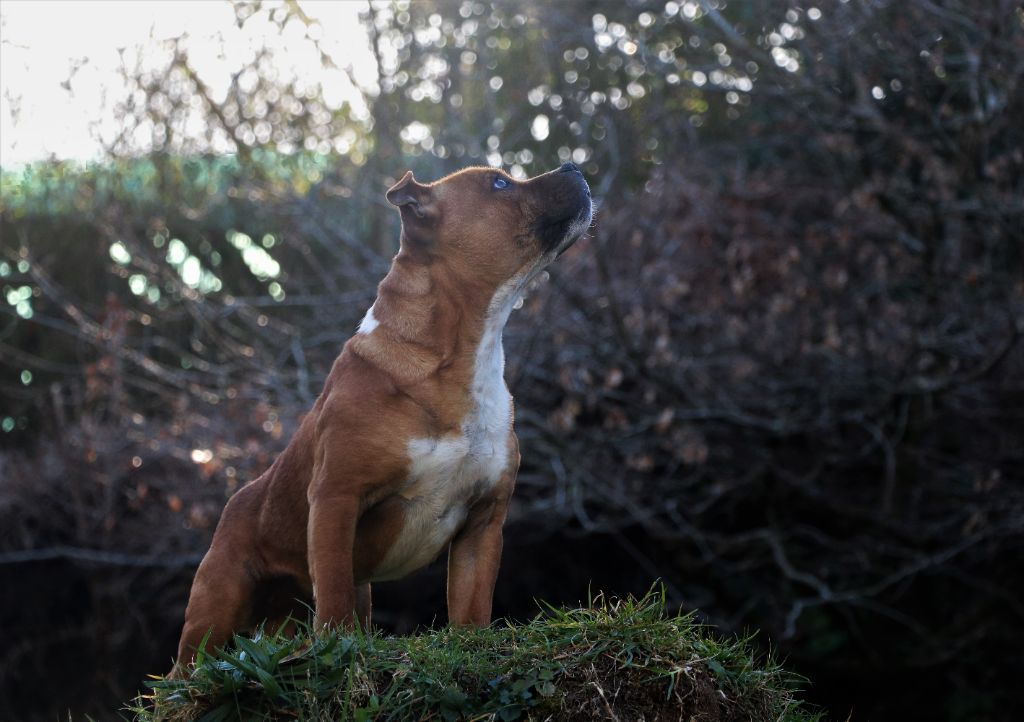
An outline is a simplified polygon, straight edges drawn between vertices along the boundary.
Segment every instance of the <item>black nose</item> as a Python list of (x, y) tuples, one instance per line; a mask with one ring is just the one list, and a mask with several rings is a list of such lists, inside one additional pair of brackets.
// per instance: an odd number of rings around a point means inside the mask
[(580, 170), (574, 163), (570, 162), (566, 162), (560, 166), (559, 171), (562, 172), (574, 172), (578, 173), (582, 175)]

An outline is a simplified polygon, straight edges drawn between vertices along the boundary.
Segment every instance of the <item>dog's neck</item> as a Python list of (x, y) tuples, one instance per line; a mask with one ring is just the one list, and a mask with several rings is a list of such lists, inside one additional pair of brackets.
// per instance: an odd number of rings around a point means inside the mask
[[(455, 275), (444, 264), (417, 256), (403, 249), (395, 258), (388, 273), (379, 285), (377, 298), (364, 317), (357, 333), (348, 344), (353, 352), (403, 382), (417, 382), (440, 370), (461, 363), (478, 367), (482, 364), (500, 374), (503, 368), (502, 331), (522, 285), (511, 279), (496, 289)], [(475, 377), (485, 369), (473, 368)]]

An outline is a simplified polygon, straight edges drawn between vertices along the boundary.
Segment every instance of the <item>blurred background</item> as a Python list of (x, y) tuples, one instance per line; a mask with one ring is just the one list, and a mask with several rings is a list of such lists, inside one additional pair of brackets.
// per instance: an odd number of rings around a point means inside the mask
[[(0, 7), (0, 185), (0, 718), (115, 717), (148, 674), (169, 670), (191, 579), (228, 495), (271, 463), (318, 392), (331, 362), (368, 307), (397, 247), (398, 215), (382, 200), (385, 189), (409, 167), (424, 181), (468, 165), (498, 165), (523, 178), (574, 160), (583, 169), (600, 204), (595, 228), (542, 278), (506, 329), (507, 377), (516, 400), (523, 461), (496, 597), (495, 614), (522, 621), (538, 611), (534, 599), (575, 604), (592, 592), (641, 593), (660, 578), (671, 600), (727, 632), (748, 633), (810, 680), (805, 696), (839, 720), (1009, 720), (1024, 702), (1024, 347), (1024, 7), (1009, 0), (624, 0), (548, 2), (4, 2)], [(445, 620), (443, 562), (404, 582), (375, 586), (375, 618), (385, 630), (401, 633)]]

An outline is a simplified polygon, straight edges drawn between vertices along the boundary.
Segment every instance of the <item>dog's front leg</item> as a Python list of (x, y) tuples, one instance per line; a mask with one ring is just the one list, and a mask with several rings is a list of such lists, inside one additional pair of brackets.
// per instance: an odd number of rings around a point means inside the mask
[(315, 611), (315, 625), (317, 629), (339, 625), (352, 626), (355, 620), (356, 595), (353, 572), (353, 552), (359, 509), (359, 499), (350, 495), (334, 495), (312, 494), (310, 500), (308, 531), (308, 546), (309, 568), (314, 591)]
[(515, 475), (513, 470), (496, 497), (477, 505), (471, 512), (465, 526), (451, 542), (448, 560), (448, 585), (447, 589), (449, 620), (452, 625), (486, 626), (490, 623), (493, 594), (500, 562), (503, 541), (502, 532)]

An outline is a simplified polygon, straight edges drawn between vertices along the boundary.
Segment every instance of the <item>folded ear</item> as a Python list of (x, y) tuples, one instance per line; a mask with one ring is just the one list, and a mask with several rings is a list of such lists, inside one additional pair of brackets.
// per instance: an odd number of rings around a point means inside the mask
[(415, 179), (412, 171), (407, 171), (403, 177), (386, 192), (386, 199), (401, 210), (404, 220), (408, 212), (418, 219), (424, 219), (430, 216), (433, 210), (433, 195), (429, 187), (419, 184)]

